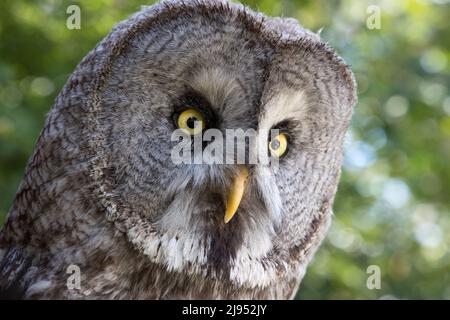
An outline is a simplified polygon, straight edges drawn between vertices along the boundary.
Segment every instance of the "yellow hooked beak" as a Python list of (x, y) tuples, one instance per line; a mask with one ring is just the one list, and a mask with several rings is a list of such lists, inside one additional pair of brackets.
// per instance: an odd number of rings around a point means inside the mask
[(232, 219), (236, 212), (238, 208), (242, 198), (245, 190), (246, 182), (248, 175), (248, 169), (245, 167), (241, 167), (239, 173), (234, 177), (233, 184), (227, 198), (226, 206), (226, 210), (224, 218), (224, 222), (227, 223)]

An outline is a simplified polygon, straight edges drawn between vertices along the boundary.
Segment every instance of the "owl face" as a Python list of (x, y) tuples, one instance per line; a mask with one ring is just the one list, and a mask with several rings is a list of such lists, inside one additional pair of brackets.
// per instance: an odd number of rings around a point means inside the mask
[[(111, 220), (126, 233), (131, 244), (150, 261), (166, 266), (169, 270), (217, 278), (221, 277), (240, 285), (252, 287), (269, 285), (281, 274), (298, 272), (298, 265), (308, 260), (310, 252), (320, 241), (331, 214), (331, 206), (339, 177), (342, 154), (342, 143), (355, 101), (353, 76), (340, 58), (314, 35), (302, 29), (291, 20), (265, 18), (238, 5), (207, 1), (164, 4), (149, 8), (131, 18), (133, 27), (126, 23), (117, 26), (109, 38), (118, 37), (118, 44), (106, 54), (97, 84), (99, 89), (93, 100), (97, 120), (92, 124), (93, 140), (98, 157), (93, 159), (92, 168), (100, 196)], [(199, 164), (176, 163), (171, 155), (178, 142), (170, 138), (177, 129), (183, 129), (192, 145), (191, 151), (194, 157), (193, 137), (201, 137), (200, 153), (210, 144), (203, 136), (210, 128), (222, 133), (225, 139), (228, 130), (252, 130), (255, 134), (255, 145), (246, 144), (240, 148), (222, 148), (223, 155), (239, 150), (247, 154), (256, 154), (256, 162)], [(266, 154), (275, 162), (264, 163), (258, 160)], [(95, 50), (104, 55), (104, 48), (101, 43)], [(278, 130), (275, 138), (270, 136), (271, 129)]]

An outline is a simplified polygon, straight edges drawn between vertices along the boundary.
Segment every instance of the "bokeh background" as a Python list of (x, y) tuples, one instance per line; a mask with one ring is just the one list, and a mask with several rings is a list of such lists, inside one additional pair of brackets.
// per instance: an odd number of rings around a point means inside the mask
[[(450, 2), (445, 0), (347, 1), (313, 0), (309, 1), (249, 0), (244, 3), (269, 15), (296, 17), (306, 27), (314, 31), (322, 29), (321, 34), (353, 68), (358, 83), (359, 101), (347, 139), (343, 173), (334, 208), (335, 216), (329, 235), (310, 266), (297, 298), (303, 299), (371, 299), (385, 298), (406, 299), (450, 299), (450, 50)], [(54, 99), (77, 64), (111, 29), (113, 25), (150, 2), (134, 0), (87, 0), (83, 1), (39, 0), (2, 0), (0, 4), (0, 225), (3, 223), (23, 174), (25, 166)], [(66, 29), (66, 9), (72, 3), (81, 7), (81, 30)], [(381, 290), (369, 290), (366, 285), (368, 265), (378, 265), (381, 271)], [(378, 5), (381, 15), (381, 29), (368, 29), (366, 23), (368, 5)]]

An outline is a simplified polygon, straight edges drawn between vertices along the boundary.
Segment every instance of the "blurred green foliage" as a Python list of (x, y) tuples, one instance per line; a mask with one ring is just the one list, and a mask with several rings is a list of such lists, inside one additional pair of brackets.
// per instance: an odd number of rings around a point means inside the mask
[[(354, 299), (392, 298), (450, 298), (450, 94), (449, 89), (450, 49), (450, 5), (447, 0), (355, 1), (305, 1), (249, 0), (244, 3), (269, 15), (294, 16), (305, 26), (315, 32), (322, 28), (321, 34), (345, 59), (353, 68), (358, 84), (359, 100), (346, 144), (346, 153), (342, 179), (334, 208), (335, 216), (329, 235), (310, 266), (297, 298)], [(115, 24), (137, 10), (143, 2), (135, 0), (95, 0), (73, 1), (41, 0), (2, 0), (0, 7), (0, 225), (7, 214), (22, 176), (25, 165), (55, 97), (77, 64)], [(66, 9), (71, 3), (81, 6), (81, 30), (66, 29)], [(369, 290), (366, 285), (368, 275), (365, 271), (370, 264), (381, 268), (381, 290)], [(381, 15), (381, 29), (368, 29), (366, 23), (368, 5), (378, 5)]]

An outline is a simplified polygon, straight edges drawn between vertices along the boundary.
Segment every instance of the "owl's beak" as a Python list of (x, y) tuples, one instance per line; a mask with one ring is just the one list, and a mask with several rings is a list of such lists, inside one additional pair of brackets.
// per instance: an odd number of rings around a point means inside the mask
[(228, 194), (227, 199), (226, 206), (226, 210), (224, 218), (224, 222), (227, 223), (232, 219), (236, 212), (239, 206), (243, 196), (245, 190), (247, 177), (248, 177), (248, 169), (245, 167), (240, 167), (238, 174), (234, 178), (233, 183), (231, 189)]

